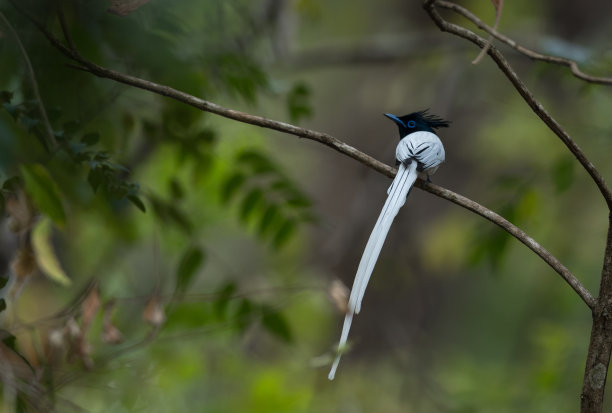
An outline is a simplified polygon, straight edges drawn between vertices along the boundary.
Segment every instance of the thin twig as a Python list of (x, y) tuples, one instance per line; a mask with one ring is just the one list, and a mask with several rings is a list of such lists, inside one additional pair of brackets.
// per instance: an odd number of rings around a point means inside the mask
[[(503, 6), (503, 0), (497, 0), (497, 2), (494, 0), (493, 2), (495, 9), (496, 14), (494, 23), (493, 30), (497, 30), (500, 22)], [(490, 47), (494, 36), (491, 34), (487, 40), (487, 43), (485, 47), (481, 49), (480, 53), (478, 55), (472, 62), (472, 64), (478, 64), (482, 59), (485, 55)]]
[[(604, 198), (610, 210), (612, 210), (612, 194), (604, 179), (597, 169), (590, 161), (578, 145), (533, 95), (525, 85), (501, 53), (492, 45), (487, 52), (506, 76), (525, 101), (536, 114), (561, 140), (577, 159), (591, 177), (598, 187)], [(439, 2), (449, 7), (454, 4), (443, 1), (425, 0), (424, 7), (431, 17), (441, 30), (454, 34), (471, 42), (482, 48), (487, 44), (486, 40), (469, 30), (457, 25), (450, 23), (442, 18), (435, 8)]]
[(571, 59), (543, 54), (529, 49), (518, 44), (512, 39), (496, 31), (496, 29), (489, 26), (468, 10), (461, 6), (451, 2), (441, 0), (434, 3), (442, 8), (457, 12), (475, 24), (479, 28), (499, 40), (511, 47), (520, 53), (532, 59), (569, 67), (574, 76), (582, 80), (592, 83), (606, 85), (612, 85), (612, 78), (608, 77), (602, 77), (594, 76), (584, 73), (579, 67), (577, 62)]
[[(86, 59), (77, 52), (66, 47), (60, 42), (40, 23), (28, 16), (56, 48), (69, 58), (79, 64), (81, 70), (86, 70), (98, 77), (107, 78), (131, 86), (169, 97), (204, 111), (216, 114), (234, 120), (312, 140), (330, 147), (341, 153), (350, 157), (386, 176), (393, 178), (398, 170), (385, 164), (330, 135), (304, 128), (227, 108), (164, 85), (159, 84), (100, 66)], [(523, 231), (496, 213), (468, 198), (436, 185), (426, 183), (419, 179), (415, 186), (476, 213), (507, 231), (539, 256), (555, 271), (562, 277), (591, 309), (595, 304), (595, 299), (573, 274), (550, 253), (536, 242)], [(490, 52), (496, 49), (492, 48)]]
[(43, 125), (45, 130), (48, 142), (47, 143), (48, 149), (52, 151), (57, 147), (57, 142), (48, 118), (41, 95), (40, 94), (37, 81), (31, 62), (23, 44), (19, 36), (3, 13), (0, 10), (0, 18), (11, 33), (15, 40), (24, 59), (26, 66), (28, 77), (31, 84), (33, 93), (38, 106)]

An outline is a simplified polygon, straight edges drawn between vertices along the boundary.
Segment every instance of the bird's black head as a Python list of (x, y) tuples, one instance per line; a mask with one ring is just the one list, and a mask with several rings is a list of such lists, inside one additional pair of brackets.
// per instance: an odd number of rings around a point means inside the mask
[(428, 109), (422, 111), (411, 113), (407, 115), (399, 117), (391, 114), (386, 114), (384, 115), (394, 121), (398, 126), (400, 134), (400, 139), (411, 133), (419, 131), (426, 131), (434, 133), (434, 129), (442, 127), (449, 127), (450, 122), (439, 117), (428, 113)]

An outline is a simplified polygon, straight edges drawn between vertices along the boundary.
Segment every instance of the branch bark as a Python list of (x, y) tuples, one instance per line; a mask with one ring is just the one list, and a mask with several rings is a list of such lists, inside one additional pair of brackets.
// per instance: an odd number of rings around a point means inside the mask
[[(487, 52), (492, 59), (498, 66), (525, 101), (535, 113), (559, 138), (576, 158), (591, 177), (599, 189), (603, 197), (607, 204), (608, 208), (612, 210), (612, 194), (603, 177), (577, 144), (561, 126), (548, 112), (538, 100), (532, 94), (497, 48), (491, 46)], [(455, 24), (450, 23), (442, 18), (435, 7), (438, 3), (450, 7), (451, 3), (433, 0), (425, 0), (424, 7), (432, 19), (442, 31), (451, 33), (467, 40), (482, 48), (486, 46), (487, 41), (469, 30)]]
[[(599, 188), (610, 210), (607, 241), (601, 278), (599, 295), (591, 308), (593, 321), (581, 396), (581, 413), (603, 413), (605, 388), (612, 350), (612, 195), (601, 175), (578, 146), (532, 95), (499, 51), (491, 46), (487, 52), (530, 107), (563, 142), (582, 165)], [(483, 38), (464, 28), (445, 21), (436, 10), (436, 6), (452, 10), (462, 15), (490, 34), (524, 54), (532, 58), (558, 64), (569, 66), (577, 77), (593, 83), (612, 84), (612, 79), (591, 77), (580, 72), (576, 63), (568, 59), (542, 55), (517, 45), (514, 41), (496, 32), (463, 7), (443, 0), (425, 0), (424, 8), (440, 29), (466, 39), (482, 48), (486, 47), (487, 43)]]
[(602, 77), (590, 75), (583, 72), (576, 61), (567, 58), (543, 54), (529, 49), (520, 45), (512, 39), (500, 33), (493, 28), (489, 26), (467, 9), (457, 4), (442, 0), (435, 3), (440, 7), (457, 12), (469, 20), (482, 30), (511, 47), (520, 53), (532, 59), (569, 67), (573, 75), (580, 79), (590, 83), (605, 85), (612, 85), (612, 78), (608, 77)]
[(605, 387), (612, 349), (612, 212), (609, 217), (609, 224), (605, 254), (600, 285), (600, 292), (596, 302), (596, 306), (592, 309), (592, 316), (593, 322), (591, 332), (581, 396), (581, 413), (603, 413)]

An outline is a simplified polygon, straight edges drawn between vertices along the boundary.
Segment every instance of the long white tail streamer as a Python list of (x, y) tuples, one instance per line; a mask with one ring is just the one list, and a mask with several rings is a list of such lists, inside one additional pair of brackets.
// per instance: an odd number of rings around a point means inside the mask
[(354, 314), (359, 314), (361, 307), (361, 303), (368, 283), (381, 250), (392, 223), (399, 210), (404, 204), (408, 194), (417, 177), (417, 160), (412, 160), (408, 165), (400, 164), (397, 174), (390, 187), (387, 199), (367, 243), (358, 268), (350, 295), (348, 309), (344, 322), (337, 353), (332, 365), (328, 378), (333, 381), (343, 351), (347, 341)]

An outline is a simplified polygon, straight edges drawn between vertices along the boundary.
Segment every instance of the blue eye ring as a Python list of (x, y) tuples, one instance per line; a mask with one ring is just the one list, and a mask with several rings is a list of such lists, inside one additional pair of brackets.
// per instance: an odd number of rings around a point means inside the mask
[(415, 121), (411, 120), (406, 123), (406, 125), (410, 128), (414, 128), (416, 125)]

